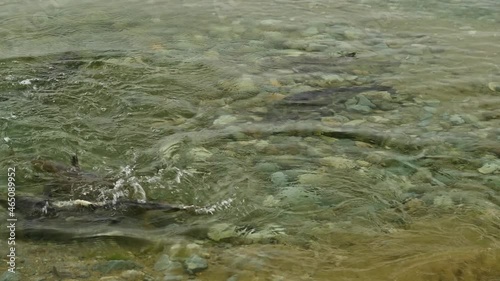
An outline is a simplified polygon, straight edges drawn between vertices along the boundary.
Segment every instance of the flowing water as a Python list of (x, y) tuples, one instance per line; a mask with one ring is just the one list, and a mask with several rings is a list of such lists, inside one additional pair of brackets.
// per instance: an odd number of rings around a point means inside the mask
[[(94, 204), (128, 199), (183, 206), (191, 211), (172, 214), (157, 210), (128, 216), (116, 223), (118, 210), (78, 210), (34, 219), (24, 205), (17, 208), (16, 276), (3, 275), (1, 280), (139, 280), (449, 280), (500, 280), (500, 11), (500, 5), (495, 0), (408, 0), (304, 1), (286, 0), (260, 1), (228, 0), (16, 1), (0, 1), (0, 138), (1, 196), (7, 199), (7, 168), (16, 167), (17, 202), (28, 196), (44, 199), (47, 185), (54, 189), (71, 186), (71, 196), (55, 195), (49, 200), (81, 201), (74, 189), (97, 191), (95, 198), (84, 198)], [(52, 174), (37, 170), (31, 161), (55, 161), (72, 171), (70, 157), (76, 153), (80, 159), (78, 174)], [(2, 226), (1, 253), (8, 267), (8, 232)], [(194, 253), (199, 263), (189, 272)], [(1, 209), (2, 225), (9, 214)]]

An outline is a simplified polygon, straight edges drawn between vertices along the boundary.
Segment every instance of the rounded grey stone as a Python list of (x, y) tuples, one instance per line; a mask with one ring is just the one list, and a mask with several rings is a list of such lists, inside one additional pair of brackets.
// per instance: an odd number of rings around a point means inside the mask
[(437, 112), (437, 108), (429, 106), (425, 106), (423, 107), (424, 111), (425, 111), (429, 113), (433, 114)]
[(235, 226), (231, 224), (225, 223), (219, 223), (210, 227), (208, 231), (207, 236), (211, 239), (215, 241), (220, 241), (226, 239), (235, 237), (239, 234), (235, 231)]
[(163, 280), (166, 281), (180, 281), (184, 280), (184, 277), (179, 275), (169, 275), (165, 276)]
[(106, 274), (115, 271), (121, 271), (135, 269), (137, 269), (143, 267), (137, 264), (132, 261), (124, 260), (111, 260), (101, 263), (94, 265), (94, 269), (104, 274)]
[(159, 271), (164, 271), (168, 269), (172, 262), (169, 256), (165, 254), (163, 254), (155, 264), (154, 266), (154, 270)]
[(307, 30), (302, 31), (302, 35), (307, 37), (312, 36), (313, 36), (319, 33), (319, 31), (317, 27), (313, 26), (306, 29)]
[(349, 111), (353, 111), (361, 113), (370, 113), (372, 111), (370, 107), (368, 106), (361, 105), (357, 104), (353, 105), (346, 106)]
[(0, 277), (0, 281), (19, 281), (20, 279), (19, 274), (15, 273), (12, 273), (8, 271), (5, 271)]
[(288, 177), (285, 173), (281, 172), (276, 172), (271, 175), (271, 180), (274, 186), (278, 187), (282, 187), (287, 185), (288, 183)]
[(356, 98), (358, 98), (358, 103), (357, 103), (358, 105), (367, 106), (371, 108), (376, 108), (376, 106), (366, 97), (362, 95), (360, 95)]
[(465, 123), (465, 120), (459, 115), (451, 115), (449, 121), (454, 125), (460, 125)]
[(271, 163), (263, 162), (264, 163), (259, 163), (255, 165), (255, 169), (261, 172), (274, 172), (280, 169), (279, 165), (275, 163)]
[(208, 264), (207, 260), (197, 255), (192, 255), (184, 262), (185, 266), (186, 269), (188, 273), (193, 274), (204, 270), (208, 268)]

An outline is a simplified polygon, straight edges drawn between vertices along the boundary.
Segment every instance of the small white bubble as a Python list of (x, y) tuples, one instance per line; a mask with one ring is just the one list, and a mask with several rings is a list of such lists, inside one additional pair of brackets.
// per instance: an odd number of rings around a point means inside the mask
[(43, 214), (47, 214), (48, 210), (47, 212), (47, 207), (48, 209), (49, 205), (48, 201), (46, 201), (44, 207), (42, 207), (41, 211)]

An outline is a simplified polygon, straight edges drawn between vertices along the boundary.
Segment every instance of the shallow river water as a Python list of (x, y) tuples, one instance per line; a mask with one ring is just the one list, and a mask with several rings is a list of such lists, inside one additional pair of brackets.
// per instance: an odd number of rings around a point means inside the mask
[[(0, 280), (239, 280), (500, 280), (500, 6), (496, 0), (358, 0), (354, 1), (226, 0), (0, 1), (0, 154), (1, 201), (7, 200), (7, 168), (16, 168), (16, 274), (9, 274), (9, 231), (2, 227), (0, 243), (3, 264)], [(122, 209), (116, 205), (126, 201), (136, 204), (171, 204), (182, 207), (181, 211)], [(23, 203), (23, 197), (64, 207), (49, 215), (46, 205)], [(2, 206), (0, 217), (3, 226), (10, 214)], [(77, 154), (80, 164), (72, 166), (70, 157)]]

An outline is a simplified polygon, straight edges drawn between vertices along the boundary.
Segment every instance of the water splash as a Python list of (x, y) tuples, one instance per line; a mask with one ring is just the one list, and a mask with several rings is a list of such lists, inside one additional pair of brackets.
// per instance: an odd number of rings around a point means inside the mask
[(216, 211), (219, 211), (227, 209), (231, 206), (234, 200), (234, 198), (229, 198), (208, 206), (200, 207), (195, 207), (194, 209), (197, 214), (209, 214), (213, 215)]
[[(147, 201), (147, 190), (163, 189), (168, 190), (174, 196), (168, 199), (181, 201), (179, 203), (188, 201), (189, 203), (183, 206), (192, 210), (197, 214), (212, 214), (229, 208), (234, 204), (235, 200), (234, 196), (218, 201), (214, 203), (204, 204), (203, 201), (210, 201), (210, 196), (213, 192), (211, 188), (207, 186), (207, 190), (200, 188), (204, 173), (193, 169), (187, 168), (183, 169), (173, 166), (168, 166), (158, 170), (155, 174), (148, 176), (137, 176), (135, 173), (135, 165), (127, 165), (122, 167), (112, 188), (103, 188), (99, 190), (99, 194), (97, 200), (97, 204), (110, 202), (115, 204), (124, 198), (137, 200), (140, 204)], [(208, 189), (210, 192), (205, 194)]]
[(140, 183), (138, 178), (133, 175), (134, 167), (128, 165), (124, 167), (123, 166), (119, 174), (119, 178), (115, 181), (112, 189), (100, 189), (100, 192), (97, 198), (97, 202), (106, 202), (111, 201), (114, 205), (120, 198), (133, 198), (142, 203), (146, 202), (146, 193), (144, 189)]

